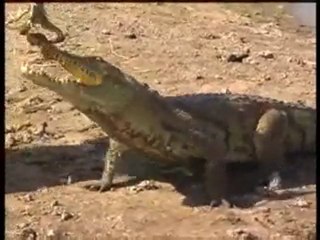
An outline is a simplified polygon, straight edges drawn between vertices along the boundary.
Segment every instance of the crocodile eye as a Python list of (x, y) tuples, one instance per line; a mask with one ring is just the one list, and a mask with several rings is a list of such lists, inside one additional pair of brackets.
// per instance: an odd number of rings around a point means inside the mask
[(91, 77), (92, 74), (93, 73), (88, 70), (83, 70), (85, 71), (87, 75)]

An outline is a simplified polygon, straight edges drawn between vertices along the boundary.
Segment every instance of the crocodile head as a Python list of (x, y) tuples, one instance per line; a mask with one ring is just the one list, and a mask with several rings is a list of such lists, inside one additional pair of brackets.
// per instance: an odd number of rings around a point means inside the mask
[(130, 76), (125, 74), (116, 67), (99, 57), (90, 56), (86, 57), (75, 55), (59, 49), (48, 41), (44, 35), (37, 33), (29, 33), (27, 37), (28, 42), (39, 47), (45, 60), (53, 60), (57, 62), (74, 77), (72, 78), (61, 78), (49, 75), (44, 66), (39, 68), (29, 63), (23, 65), (21, 68), (22, 75), (36, 84), (49, 89), (59, 94), (67, 100), (71, 102), (78, 108), (82, 109), (90, 107), (100, 107), (106, 111), (113, 112), (119, 111), (131, 103), (131, 99), (137, 94), (136, 87), (140, 87), (137, 81)]

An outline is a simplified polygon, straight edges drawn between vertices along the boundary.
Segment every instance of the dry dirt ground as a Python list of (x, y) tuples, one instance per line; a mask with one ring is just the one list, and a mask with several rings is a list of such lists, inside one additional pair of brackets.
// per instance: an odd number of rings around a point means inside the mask
[[(315, 239), (315, 227), (316, 215), (314, 158), (301, 157), (295, 164), (302, 165), (293, 176), (297, 180), (295, 187), (310, 190), (309, 194), (266, 199), (246, 207), (209, 209), (206, 205), (185, 203), (189, 192), (193, 192), (193, 183), (186, 184), (187, 180), (177, 184), (167, 179), (143, 181), (139, 184), (117, 188), (105, 193), (90, 192), (79, 187), (79, 182), (100, 178), (104, 148), (108, 139), (97, 126), (54, 93), (34, 85), (22, 78), (19, 73), (19, 65), (28, 59), (39, 57), (37, 49), (27, 45), (25, 38), (14, 31), (6, 29), (5, 61), (6, 147), (6, 239), (178, 239), (182, 238), (199, 239)], [(80, 54), (99, 55), (157, 90), (162, 94), (175, 95), (186, 93), (218, 92), (226, 91), (255, 94), (290, 101), (302, 101), (315, 107), (315, 36), (311, 29), (299, 25), (279, 7), (272, 5), (259, 5), (255, 8), (247, 4), (173, 4), (169, 3), (131, 4), (97, 3), (75, 4), (61, 4), (56, 3), (46, 5), (50, 19), (68, 34), (65, 42), (58, 45), (62, 48)], [(146, 172), (135, 156), (128, 156), (127, 162), (121, 172), (142, 177)], [(6, 4), (6, 17), (16, 12), (19, 7), (26, 8), (27, 4)], [(249, 57), (241, 59), (243, 53), (248, 53)], [(231, 56), (240, 56), (240, 60)]]

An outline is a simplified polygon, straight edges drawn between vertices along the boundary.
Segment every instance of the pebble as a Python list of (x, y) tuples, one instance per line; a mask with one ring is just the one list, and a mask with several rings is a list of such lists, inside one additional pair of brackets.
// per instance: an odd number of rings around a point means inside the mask
[(202, 38), (209, 40), (213, 40), (218, 39), (221, 37), (212, 33), (207, 33), (203, 35)]
[(46, 236), (47, 234), (47, 237), (51, 238), (55, 237), (56, 234), (54, 230), (52, 229), (50, 229), (48, 230)]
[(242, 62), (245, 58), (249, 57), (249, 51), (247, 50), (243, 52), (234, 53), (230, 53), (226, 58), (227, 62), (239, 62), (243, 63)]
[(201, 74), (197, 74), (196, 76), (196, 80), (201, 80), (205, 78), (201, 75)]
[(52, 202), (51, 203), (50, 205), (51, 207), (60, 206), (60, 204), (57, 200), (55, 200)]
[(266, 59), (273, 59), (274, 58), (274, 54), (270, 51), (263, 51), (259, 53), (258, 52), (258, 56), (262, 57)]
[(137, 35), (134, 33), (127, 33), (129, 34), (125, 34), (125, 38), (132, 39), (137, 39)]
[(65, 221), (69, 220), (73, 218), (73, 214), (70, 213), (66, 211), (63, 211), (61, 215), (61, 221)]
[(107, 30), (108, 29), (103, 29), (101, 32), (102, 34), (107, 35), (111, 35), (112, 34), (111, 31)]

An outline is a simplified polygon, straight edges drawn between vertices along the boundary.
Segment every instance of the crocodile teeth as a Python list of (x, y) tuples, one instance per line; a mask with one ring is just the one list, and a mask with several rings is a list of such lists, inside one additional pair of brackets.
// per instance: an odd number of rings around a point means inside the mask
[(40, 77), (46, 79), (49, 81), (55, 82), (59, 84), (64, 84), (72, 82), (75, 82), (68, 78), (67, 76), (62, 78), (56, 77), (51, 76), (45, 72), (45, 67), (41, 66), (42, 67), (38, 70), (32, 69), (32, 67), (30, 64), (26, 63), (25, 63), (21, 65), (20, 68), (21, 73), (27, 77), (30, 77), (30, 75), (33, 75), (33, 77)]
[(44, 67), (41, 67), (38, 71), (39, 74), (43, 74), (42, 73), (44, 74)]
[(23, 73), (29, 73), (30, 70), (28, 65), (27, 64), (23, 64), (22, 66), (21, 64), (20, 71)]

